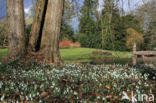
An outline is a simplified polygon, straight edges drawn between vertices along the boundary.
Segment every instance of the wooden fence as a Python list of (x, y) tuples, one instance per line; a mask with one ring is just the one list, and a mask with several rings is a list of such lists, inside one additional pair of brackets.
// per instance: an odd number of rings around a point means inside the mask
[[(156, 51), (136, 51), (136, 45), (134, 45), (133, 48), (133, 65), (136, 65), (137, 63), (137, 59), (139, 55), (141, 56), (144, 62), (152, 61), (156, 62)], [(151, 56), (153, 57), (148, 57)]]

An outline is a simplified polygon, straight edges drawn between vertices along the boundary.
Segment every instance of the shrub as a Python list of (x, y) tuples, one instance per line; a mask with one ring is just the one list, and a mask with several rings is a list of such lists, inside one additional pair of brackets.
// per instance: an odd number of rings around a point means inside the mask
[(82, 47), (89, 47), (88, 43), (89, 45), (88, 40), (89, 42), (88, 38), (89, 39), (87, 35), (85, 34), (78, 34), (77, 37), (77, 41), (80, 42)]
[(128, 28), (127, 31), (127, 39), (126, 44), (128, 49), (132, 49), (134, 44), (138, 45), (137, 46), (137, 49), (140, 49), (144, 42), (144, 39), (142, 34), (138, 33), (135, 29), (131, 28)]
[(67, 39), (63, 39), (65, 40), (60, 41), (59, 47), (62, 48), (71, 48), (78, 47), (76, 48), (81, 47), (81, 44), (79, 42), (75, 42), (75, 43), (72, 41)]

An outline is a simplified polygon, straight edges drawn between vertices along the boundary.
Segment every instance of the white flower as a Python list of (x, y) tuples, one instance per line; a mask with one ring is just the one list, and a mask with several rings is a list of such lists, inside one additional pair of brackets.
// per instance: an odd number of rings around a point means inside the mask
[(39, 103), (42, 103), (42, 100), (39, 100)]
[(100, 96), (98, 96), (97, 99), (100, 99)]
[(75, 91), (74, 90), (74, 95), (78, 95), (79, 94)]
[(3, 101), (5, 97), (5, 95), (3, 95), (0, 100)]
[(104, 96), (102, 99), (103, 101), (107, 99), (105, 98)]
[(26, 99), (28, 102), (29, 99), (26, 95)]
[(0, 88), (2, 88), (3, 84), (4, 83), (0, 81)]

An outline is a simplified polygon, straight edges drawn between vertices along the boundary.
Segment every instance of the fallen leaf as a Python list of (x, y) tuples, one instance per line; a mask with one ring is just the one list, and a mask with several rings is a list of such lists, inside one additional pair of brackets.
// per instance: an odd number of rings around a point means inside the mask
[(80, 84), (81, 89), (84, 85), (85, 84)]
[(27, 101), (24, 101), (24, 103), (27, 103)]
[(150, 93), (152, 94), (152, 89), (150, 89)]
[(3, 79), (5, 79), (5, 76), (0, 77)]
[(114, 99), (118, 99), (118, 96), (114, 96)]
[(67, 82), (69, 80), (66, 79), (62, 79), (62, 81)]
[(109, 89), (112, 87), (110, 85), (106, 85), (106, 88)]
[(43, 97), (47, 95), (47, 92), (42, 92), (40, 95), (40, 97)]
[(82, 97), (83, 96), (83, 92), (80, 92), (80, 96)]
[(110, 100), (112, 97), (111, 95), (108, 96)]
[[(23, 97), (20, 95), (19, 95), (21, 102), (22, 100), (23, 101)], [(23, 103), (23, 102), (22, 102), (22, 103)]]

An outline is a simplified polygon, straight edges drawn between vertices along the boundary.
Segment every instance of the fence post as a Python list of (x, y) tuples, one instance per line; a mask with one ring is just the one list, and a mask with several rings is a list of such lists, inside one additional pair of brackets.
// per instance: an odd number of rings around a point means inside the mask
[(137, 61), (137, 55), (135, 54), (136, 52), (136, 44), (134, 44), (133, 47), (133, 65), (136, 65)]

